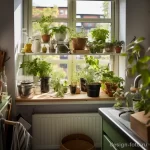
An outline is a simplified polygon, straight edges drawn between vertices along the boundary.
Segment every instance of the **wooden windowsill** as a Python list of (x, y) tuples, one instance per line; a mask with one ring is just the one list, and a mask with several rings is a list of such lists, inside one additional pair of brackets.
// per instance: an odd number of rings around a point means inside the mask
[(100, 96), (98, 97), (89, 97), (86, 95), (88, 94), (83, 92), (79, 94), (71, 94), (69, 93), (65, 94), (65, 96), (63, 98), (53, 97), (48, 93), (41, 94), (39, 95), (35, 95), (31, 97), (27, 98), (23, 98), (19, 97), (16, 98), (16, 102), (72, 102), (87, 101), (114, 101), (114, 97), (110, 97), (106, 94), (104, 92), (100, 92)]

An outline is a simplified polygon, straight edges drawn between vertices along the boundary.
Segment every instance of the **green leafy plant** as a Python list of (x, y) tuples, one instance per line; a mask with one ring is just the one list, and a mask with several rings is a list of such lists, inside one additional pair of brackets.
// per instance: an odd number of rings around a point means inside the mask
[(38, 72), (39, 68), (38, 63), (38, 58), (35, 59), (30, 61), (31, 60), (27, 61), (24, 61), (20, 66), (20, 68), (24, 69), (24, 72), (28, 75), (38, 76)]
[(50, 25), (51, 25), (53, 21), (53, 17), (51, 15), (49, 16), (45, 16), (43, 15), (39, 20), (38, 22), (40, 26), (40, 29), (43, 34), (45, 34), (49, 35), (50, 33), (50, 29), (51, 31)]
[[(144, 37), (140, 37), (138, 38), (132, 42), (127, 46), (127, 50), (125, 54), (122, 56), (127, 56), (128, 63), (132, 65), (132, 70), (133, 74), (140, 74), (141, 76), (142, 85), (137, 89), (136, 89), (141, 95), (141, 96), (140, 100), (136, 103), (135, 108), (140, 111), (144, 110), (146, 115), (149, 111), (150, 113), (150, 64), (150, 56), (146, 53), (150, 51), (150, 49), (146, 50), (144, 56), (141, 56), (140, 54), (143, 49), (142, 48), (140, 45), (140, 43), (144, 41), (145, 38)], [(136, 62), (136, 63), (134, 62), (135, 60)]]
[(104, 29), (99, 28), (95, 28), (90, 31), (90, 32), (94, 41), (96, 40), (97, 41), (101, 41), (101, 43), (105, 43), (106, 40), (109, 36), (109, 31)]
[(55, 33), (66, 33), (68, 29), (69, 30), (70, 29), (66, 26), (64, 25), (60, 25), (62, 26), (56, 27), (51, 28), (52, 32)]
[(109, 48), (114, 46), (114, 43), (110, 42), (106, 42), (104, 45), (104, 47)]
[(43, 78), (44, 77), (49, 77), (51, 72), (52, 72), (52, 67), (51, 63), (46, 62), (48, 61), (40, 60), (39, 58), (38, 65), (38, 71), (39, 77)]
[(52, 72), (51, 81), (51, 85), (55, 92), (56, 92), (56, 96), (59, 97), (64, 97), (64, 95), (67, 91), (68, 87), (68, 84), (66, 80), (62, 83), (61, 80), (65, 78), (65, 73), (61, 70), (57, 70), (59, 71), (54, 71)]
[(38, 76), (42, 78), (43, 77), (49, 77), (51, 72), (52, 72), (52, 65), (49, 63), (45, 61), (38, 58), (36, 58), (30, 61), (24, 61), (20, 66), (20, 68), (26, 69), (24, 71), (29, 75)]
[(91, 53), (102, 53), (103, 52), (104, 44), (101, 43), (101, 41), (91, 41), (93, 42), (88, 42), (88, 46), (90, 50)]
[(76, 32), (74, 29), (70, 30), (70, 38), (87, 38), (87, 34), (84, 28), (83, 29), (82, 27), (80, 32)]

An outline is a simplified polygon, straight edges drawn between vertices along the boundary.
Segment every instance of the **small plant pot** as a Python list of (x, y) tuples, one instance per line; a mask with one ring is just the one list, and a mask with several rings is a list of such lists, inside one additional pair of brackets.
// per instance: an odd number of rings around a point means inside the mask
[(64, 41), (66, 38), (66, 33), (55, 33), (55, 37), (56, 41)]
[(76, 86), (69, 85), (70, 89), (70, 93), (72, 94), (76, 94)]
[(95, 83), (91, 84), (87, 84), (87, 93), (88, 97), (99, 97), (100, 90), (101, 84), (99, 83)]
[(49, 77), (44, 77), (42, 78), (41, 79), (41, 91), (42, 93), (46, 93), (49, 92)]
[(86, 92), (87, 92), (86, 80), (84, 78), (80, 78), (80, 81), (81, 91)]
[(48, 35), (44, 34), (43, 36), (42, 34), (42, 39), (44, 43), (48, 43), (50, 40), (50, 35)]
[(114, 47), (112, 46), (110, 47), (105, 47), (105, 51), (108, 52), (114, 52)]
[(86, 45), (87, 39), (88, 38), (72, 38), (73, 49), (76, 50), (84, 50)]
[(116, 46), (115, 49), (116, 53), (121, 53), (122, 47)]
[(109, 97), (113, 97), (113, 95), (116, 91), (117, 89), (117, 85), (112, 83), (107, 82), (106, 84), (105, 82), (106, 90), (106, 95), (107, 93)]

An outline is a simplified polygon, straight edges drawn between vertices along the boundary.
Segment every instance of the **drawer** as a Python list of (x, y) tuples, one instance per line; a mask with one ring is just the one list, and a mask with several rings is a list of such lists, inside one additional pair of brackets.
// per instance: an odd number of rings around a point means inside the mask
[(108, 120), (104, 120), (104, 118), (102, 122), (103, 129), (103, 133), (107, 135), (111, 141), (115, 144), (116, 148), (123, 150), (140, 150), (142, 149), (137, 146), (136, 145), (136, 144), (129, 139), (130, 138), (126, 136), (128, 135), (125, 135), (122, 131), (117, 128), (117, 126), (116, 126)]
[(108, 137), (105, 135), (103, 135), (103, 148), (101, 149), (106, 150), (118, 150)]

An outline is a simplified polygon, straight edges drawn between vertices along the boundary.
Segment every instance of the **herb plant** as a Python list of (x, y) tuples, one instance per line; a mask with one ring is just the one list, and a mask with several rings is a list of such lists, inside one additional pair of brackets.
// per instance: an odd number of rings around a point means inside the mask
[(43, 15), (38, 22), (40, 26), (40, 29), (43, 34), (45, 34), (49, 35), (50, 33), (50, 28), (51, 30), (50, 26), (52, 24), (53, 20), (53, 19), (51, 15), (49, 16), (45, 16)]
[(97, 41), (101, 41), (101, 43), (104, 43), (109, 36), (109, 31), (104, 29), (99, 28), (95, 28), (90, 31), (93, 39), (95, 41), (96, 40)]
[(60, 25), (62, 26), (56, 27), (51, 28), (52, 32), (55, 33), (66, 33), (68, 29), (69, 30), (70, 29), (66, 26), (64, 25)]

